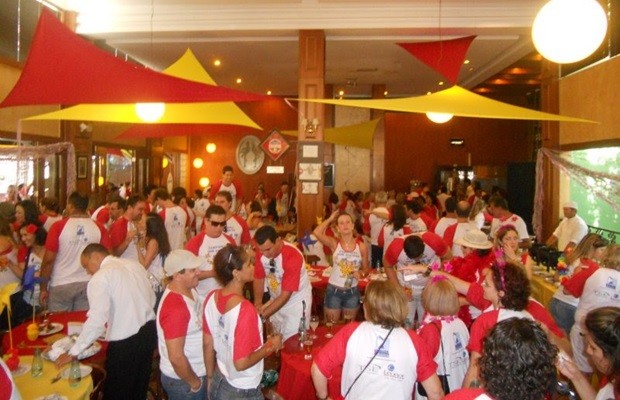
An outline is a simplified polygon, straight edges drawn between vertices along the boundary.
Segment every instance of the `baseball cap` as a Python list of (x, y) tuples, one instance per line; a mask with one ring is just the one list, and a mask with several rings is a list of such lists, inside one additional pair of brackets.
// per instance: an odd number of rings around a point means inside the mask
[(185, 269), (195, 269), (199, 267), (205, 260), (197, 256), (191, 252), (187, 250), (182, 249), (178, 249), (170, 252), (167, 256), (164, 262), (164, 269), (166, 276), (170, 277), (174, 275), (173, 274)]

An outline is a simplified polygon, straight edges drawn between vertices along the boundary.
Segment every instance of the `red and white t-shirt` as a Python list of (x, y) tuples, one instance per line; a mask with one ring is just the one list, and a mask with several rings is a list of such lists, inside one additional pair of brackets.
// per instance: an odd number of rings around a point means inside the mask
[[(123, 216), (114, 221), (109, 231), (110, 235), (111, 247), (113, 249), (121, 245), (127, 237), (128, 231), (131, 229), (135, 230), (137, 228), (132, 224), (134, 223), (129, 221)], [(133, 260), (139, 263), (138, 250), (136, 244), (132, 241), (119, 257)]]
[[(257, 251), (255, 259), (254, 279), (265, 279), (265, 291), (269, 292), (271, 299), (276, 299), (283, 291), (292, 292), (289, 300), (274, 314), (270, 317), (273, 322), (280, 324), (284, 340), (297, 333), (299, 321), (303, 311), (303, 301), (306, 301), (306, 321), (310, 318), (312, 302), (312, 291), (306, 270), (303, 256), (299, 249), (287, 242), (283, 242), (281, 253), (273, 259), (273, 268), (270, 264), (271, 259)], [(275, 269), (273, 274), (271, 268)]]
[(243, 218), (238, 215), (234, 215), (226, 221), (225, 232), (232, 237), (235, 241), (237, 245), (245, 244), (249, 244), (252, 240), (250, 232), (247, 223)]
[(99, 243), (110, 249), (110, 240), (107, 232), (105, 228), (97, 222), (87, 217), (73, 217), (71, 218), (66, 218), (53, 224), (47, 236), (45, 246), (46, 250), (56, 254), (50, 281), (50, 286), (55, 286), (78, 282), (86, 282), (90, 280), (90, 276), (80, 264), (81, 253), (89, 243)]
[[(447, 375), (450, 389), (453, 390), (460, 388), (469, 366), (469, 354), (467, 350), (467, 346), (469, 342), (470, 334), (465, 324), (461, 319), (454, 317), (445, 318), (433, 321), (433, 318), (427, 315), (422, 326), (418, 332), (419, 336), (429, 349), (431, 355), (434, 355), (434, 360), (437, 365), (437, 375)], [(447, 371), (444, 371), (444, 364)]]
[(442, 217), (438, 222), (434, 228), (434, 232), (441, 237), (444, 237), (444, 233), (448, 227), (452, 225), (457, 223), (457, 219), (456, 218), (446, 217)]
[(184, 352), (192, 369), (197, 376), (201, 377), (206, 375), (206, 369), (204, 361), (202, 344), (203, 340), (202, 323), (202, 303), (196, 291), (192, 290), (192, 299), (179, 293), (166, 289), (160, 302), (157, 314), (157, 325), (158, 347), (160, 355), (160, 372), (170, 378), (181, 379), (175, 372), (169, 357), (167, 348), (166, 341), (185, 337)]
[(232, 198), (231, 209), (234, 213), (236, 211), (238, 203), (238, 199), (241, 200), (243, 199), (243, 192), (241, 186), (237, 180), (233, 180), (229, 186), (225, 186), (221, 180), (214, 184), (214, 185), (211, 189), (209, 197), (210, 201), (212, 204), (218, 192), (223, 191), (229, 192)]
[(360, 372), (377, 351), (377, 354), (372, 363), (361, 375), (349, 393), (350, 398), (367, 398), (371, 393), (373, 398), (396, 399), (407, 399), (411, 398), (415, 382), (426, 380), (435, 373), (437, 366), (426, 346), (415, 332), (398, 327), (393, 330), (383, 345), (381, 345), (388, 334), (389, 330), (368, 322), (353, 322), (343, 327), (321, 350), (313, 360), (323, 375), (329, 378), (337, 367), (342, 366), (341, 395), (345, 395)]
[[(191, 239), (190, 240), (185, 247), (185, 249), (200, 257), (204, 258), (204, 262), (197, 268), (201, 271), (209, 271), (213, 270), (213, 260), (218, 251), (228, 244), (235, 244), (234, 240), (226, 234), (223, 234), (215, 238), (210, 237), (203, 231)], [(196, 289), (198, 293), (203, 299), (213, 290), (221, 287), (215, 278), (208, 278), (200, 281)]]
[(9, 369), (6, 365), (3, 359), (0, 356), (0, 398), (8, 400), (21, 400), (22, 398), (16, 385), (12, 377), (12, 375)]
[(113, 221), (112, 221), (109, 210), (109, 206), (107, 204), (102, 206), (101, 206), (94, 211), (91, 216), (91, 217), (94, 221), (98, 221), (100, 223), (107, 229), (109, 229)]
[(203, 333), (212, 336), (218, 368), (229, 384), (240, 389), (253, 389), (258, 387), (262, 378), (263, 370), (263, 359), (242, 372), (235, 369), (234, 360), (244, 359), (263, 345), (262, 323), (258, 314), (252, 303), (245, 299), (235, 307), (226, 312), (226, 302), (235, 294), (223, 297), (220, 289), (210, 293), (205, 301), (203, 327)]
[(58, 215), (52, 216), (44, 214), (41, 214), (39, 217), (40, 222), (43, 224), (43, 228), (47, 231), (49, 231), (52, 225), (56, 222), (62, 220), (62, 215)]
[(529, 239), (529, 234), (527, 230), (527, 227), (523, 219), (519, 215), (513, 214), (508, 217), (503, 219), (499, 219), (495, 218), (492, 220), (490, 233), (491, 232), (491, 237), (495, 237), (497, 231), (500, 227), (508, 225), (513, 225), (516, 229), (520, 240)]
[(159, 214), (164, 221), (170, 244), (171, 250), (183, 249), (187, 238), (186, 233), (186, 229), (189, 225), (189, 218), (187, 213), (181, 206), (174, 206), (172, 207), (164, 208)]
[(447, 245), (451, 248), (452, 253), (454, 257), (462, 257), (464, 256), (461, 245), (454, 243), (458, 240), (464, 236), (466, 232), (472, 229), (476, 229), (475, 223), (469, 222), (463, 222), (457, 223), (448, 227), (444, 232), (443, 239)]
[[(405, 281), (401, 268), (406, 265), (421, 263), (422, 264), (431, 265), (436, 262), (439, 262), (441, 257), (445, 255), (448, 250), (448, 248), (444, 241), (439, 236), (429, 231), (421, 233), (408, 235), (394, 239), (390, 246), (385, 250), (384, 257), (388, 265), (396, 266), (397, 272), (397, 277), (401, 285), (413, 288), (419, 290), (423, 289), (429, 279), (421, 276), (413, 280)], [(426, 246), (421, 256), (415, 259), (409, 258), (405, 252), (404, 247), (404, 242), (407, 237), (412, 235), (416, 235), (420, 237)]]
[(424, 220), (420, 217), (416, 219), (407, 218), (407, 223), (410, 228), (412, 233), (418, 233), (428, 231), (428, 229), (427, 225)]
[[(387, 220), (377, 216), (373, 214), (368, 215), (369, 233), (371, 240), (371, 245), (378, 246), (378, 239), (381, 231)], [(388, 214), (389, 212), (387, 208), (383, 207), (377, 207), (372, 211), (382, 212)]]
[(611, 306), (614, 307), (620, 307), (620, 271), (608, 268), (600, 268), (586, 281), (583, 292), (580, 298), (579, 304), (575, 313), (575, 324), (583, 331), (585, 331), (585, 317), (588, 312), (596, 308)]

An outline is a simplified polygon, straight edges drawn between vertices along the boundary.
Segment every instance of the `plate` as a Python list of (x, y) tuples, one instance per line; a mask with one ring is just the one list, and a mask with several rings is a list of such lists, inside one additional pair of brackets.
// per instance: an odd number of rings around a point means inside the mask
[(63, 323), (59, 323), (51, 322), (48, 330), (40, 329), (39, 334), (41, 336), (47, 336), (60, 332), (64, 327)]
[(68, 397), (61, 395), (57, 393), (54, 393), (49, 395), (37, 397), (35, 400), (68, 400)]
[[(88, 365), (82, 364), (80, 364), (81, 379), (82, 378), (84, 378), (90, 374), (92, 370), (92, 367)], [(70, 368), (66, 368), (66, 369), (62, 371), (61, 376), (62, 379), (68, 379), (69, 377)]]
[(11, 372), (11, 374), (15, 377), (21, 376), (25, 374), (30, 371), (31, 367), (31, 364), (20, 363), (20, 364), (16, 370)]

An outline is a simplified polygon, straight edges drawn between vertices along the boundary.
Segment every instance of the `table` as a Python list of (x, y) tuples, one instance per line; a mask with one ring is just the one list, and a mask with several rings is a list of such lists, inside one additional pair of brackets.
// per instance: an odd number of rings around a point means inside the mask
[[(309, 400), (316, 400), (316, 391), (313, 384), (310, 371), (313, 360), (304, 360), (305, 353), (299, 342), (299, 335), (295, 335), (285, 341), (283, 349), (281, 351), (281, 363), (279, 377), (276, 390), (284, 399)], [(340, 392), (340, 385), (342, 368), (338, 368), (334, 373), (331, 379), (328, 380), (328, 391), (331, 398), (336, 399), (341, 397)], [(320, 325), (316, 332), (318, 338), (314, 339), (314, 343), (312, 353), (314, 357), (320, 350), (330, 339), (326, 338), (327, 328)], [(338, 331), (343, 325), (336, 324), (333, 328), (334, 333)]]
[(553, 283), (549, 282), (545, 280), (546, 274), (540, 276), (535, 272), (531, 280), (532, 297), (533, 297), (538, 301), (546, 308), (548, 309), (551, 299), (557, 290), (559, 288)]
[[(43, 375), (39, 377), (32, 377), (30, 371), (20, 376), (15, 376), (14, 381), (20, 392), (23, 399), (33, 400), (37, 398), (55, 393), (65, 396), (70, 400), (88, 400), (93, 388), (93, 381), (91, 376), (84, 377), (76, 387), (70, 387), (67, 379), (62, 379), (52, 384), (51, 379), (55, 377), (59, 371), (52, 362), (44, 360)], [(20, 356), (20, 364), (32, 364), (32, 356)]]
[[(36, 348), (44, 348), (50, 345), (61, 337), (67, 335), (68, 322), (83, 322), (87, 320), (86, 311), (75, 311), (71, 312), (64, 312), (50, 313), (49, 318), (51, 323), (62, 323), (64, 326), (62, 330), (56, 334), (48, 336), (40, 336), (34, 341), (27, 340), (26, 330), (31, 321), (31, 319), (13, 328), (13, 344), (18, 350), (20, 355), (33, 355)], [(108, 342), (104, 341), (100, 341), (102, 348), (99, 352), (92, 356), (81, 361), (84, 363), (94, 363), (104, 367)], [(6, 333), (2, 340), (3, 353), (6, 353), (10, 346), (10, 340), (9, 333)]]

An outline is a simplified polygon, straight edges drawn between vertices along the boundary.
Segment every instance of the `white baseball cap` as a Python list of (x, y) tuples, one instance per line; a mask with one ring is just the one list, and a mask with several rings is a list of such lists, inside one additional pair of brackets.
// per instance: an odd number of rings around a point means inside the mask
[(170, 252), (165, 259), (163, 268), (165, 272), (166, 276), (170, 277), (174, 275), (173, 274), (185, 269), (195, 269), (199, 267), (205, 260), (197, 256), (191, 252), (187, 250), (182, 249), (178, 249)]
[(563, 208), (571, 208), (577, 210), (578, 210), (578, 206), (576, 202), (574, 201), (569, 201), (563, 204)]

